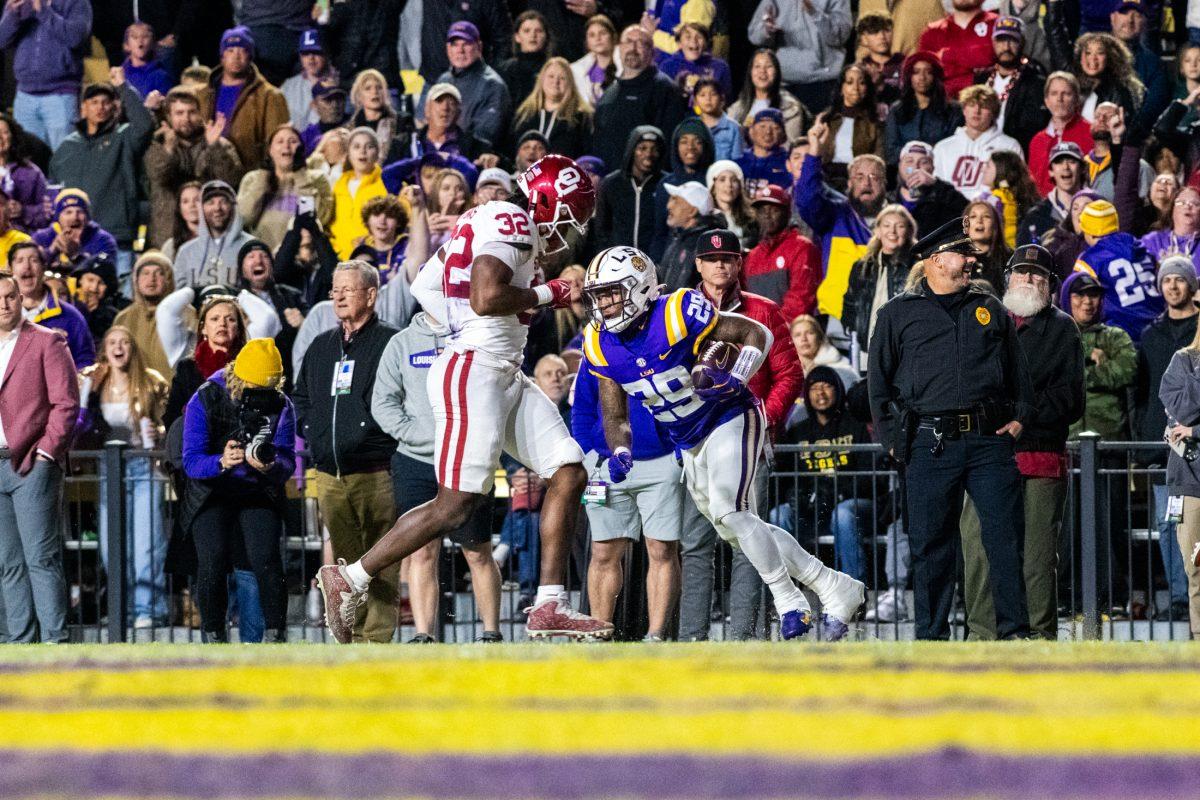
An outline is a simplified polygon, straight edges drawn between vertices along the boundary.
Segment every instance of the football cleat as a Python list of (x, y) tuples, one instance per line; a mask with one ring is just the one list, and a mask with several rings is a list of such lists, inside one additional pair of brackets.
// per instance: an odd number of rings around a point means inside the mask
[(782, 639), (787, 640), (802, 638), (812, 629), (812, 617), (810, 611), (797, 609), (783, 613), (780, 618), (780, 631)]
[(613, 625), (581, 613), (572, 608), (566, 595), (556, 597), (525, 609), (527, 617), (526, 626), (527, 636), (532, 639), (543, 638), (563, 637), (581, 640), (607, 640), (612, 637), (614, 629)]
[(844, 637), (849, 630), (848, 624), (855, 616), (865, 601), (865, 584), (843, 573), (835, 572), (833, 584), (827, 592), (819, 594), (822, 606), (822, 623), (824, 627), (826, 641), (836, 641)]
[(343, 644), (351, 643), (357, 610), (367, 599), (366, 592), (356, 592), (346, 572), (346, 563), (344, 559), (338, 559), (337, 565), (323, 565), (317, 572), (317, 585), (322, 594), (324, 605), (326, 626), (337, 642)]

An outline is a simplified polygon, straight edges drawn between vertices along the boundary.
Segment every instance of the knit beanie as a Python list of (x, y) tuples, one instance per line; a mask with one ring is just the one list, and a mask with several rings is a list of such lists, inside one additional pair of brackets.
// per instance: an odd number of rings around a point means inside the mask
[(1159, 267), (1157, 277), (1157, 285), (1161, 292), (1163, 279), (1171, 274), (1183, 279), (1187, 284), (1191, 294), (1195, 294), (1200, 286), (1195, 268), (1191, 258), (1185, 255), (1177, 254), (1170, 256), (1162, 261)]
[(250, 339), (243, 347), (234, 362), (234, 375), (254, 387), (272, 388), (278, 386), (283, 377), (283, 367), (281, 355), (273, 339), (269, 338)]
[(1085, 207), (1080, 218), (1080, 226), (1083, 233), (1095, 237), (1100, 237), (1117, 232), (1119, 228), (1118, 214), (1113, 204), (1105, 200), (1095, 200)]
[(56, 220), (66, 208), (77, 207), (82, 208), (90, 219), (90, 199), (87, 193), (80, 189), (72, 188), (67, 188), (60, 191), (56, 196), (53, 207), (53, 215)]
[(238, 252), (236, 262), (238, 267), (239, 273), (246, 257), (255, 250), (259, 250), (267, 254), (269, 259), (272, 258), (272, 253), (268, 245), (259, 239), (250, 239), (243, 244)]

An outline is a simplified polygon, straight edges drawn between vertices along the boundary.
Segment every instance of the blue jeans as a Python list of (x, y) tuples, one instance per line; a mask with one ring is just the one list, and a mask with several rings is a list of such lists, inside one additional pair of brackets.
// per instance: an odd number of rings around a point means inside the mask
[(64, 138), (70, 134), (78, 114), (77, 94), (61, 94), (33, 95), (18, 91), (13, 102), (13, 114), (15, 119), (26, 131), (44, 141), (52, 150), (56, 150)]
[(1167, 501), (1169, 494), (1166, 484), (1157, 484), (1153, 486), (1154, 500), (1154, 512), (1159, 535), (1158, 544), (1168, 582), (1170, 599), (1171, 604), (1186, 604), (1188, 600), (1188, 586), (1181, 553), (1177, 543), (1175, 523), (1165, 520)]
[[(168, 538), (166, 534), (162, 512), (162, 484), (155, 480), (151, 458), (131, 458), (126, 461), (124, 478), (126, 515), (125, 543), (126, 569), (126, 587), (132, 598), (134, 617), (151, 617), (157, 625), (166, 625), (168, 618), (168, 603), (165, 567)], [(107, 570), (108, 560), (107, 496), (106, 482), (102, 475), (100, 483), (99, 508), (99, 541), (102, 560)]]
[(510, 509), (504, 520), (500, 535), (500, 543), (509, 544), (511, 554), (518, 557), (517, 577), (521, 596), (532, 596), (536, 594), (539, 583), (540, 549), (540, 512)]
[(265, 622), (260, 599), (257, 578), (252, 570), (234, 568), (230, 578), (230, 602), (228, 616), (231, 622), (236, 614), (239, 640), (242, 643), (262, 643), (265, 630)]
[(873, 507), (871, 501), (863, 498), (851, 498), (838, 502), (830, 522), (830, 528), (835, 544), (835, 561), (837, 569), (860, 581), (865, 577), (865, 559), (860, 532), (863, 527), (870, 528), (870, 523), (862, 524), (863, 521), (871, 518)]

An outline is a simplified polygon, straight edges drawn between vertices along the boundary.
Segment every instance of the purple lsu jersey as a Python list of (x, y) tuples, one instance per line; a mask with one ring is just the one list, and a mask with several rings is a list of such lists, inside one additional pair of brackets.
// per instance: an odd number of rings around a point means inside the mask
[(741, 414), (758, 402), (744, 386), (734, 394), (708, 399), (701, 398), (693, 390), (691, 374), (704, 340), (717, 324), (719, 313), (709, 300), (696, 290), (681, 289), (668, 296), (657, 299), (647, 313), (646, 320), (639, 328), (614, 334), (590, 324), (584, 329), (583, 348), (588, 368), (594, 375), (618, 382), (629, 396), (638, 399), (665, 429), (678, 450), (689, 449), (702, 442), (719, 425)]

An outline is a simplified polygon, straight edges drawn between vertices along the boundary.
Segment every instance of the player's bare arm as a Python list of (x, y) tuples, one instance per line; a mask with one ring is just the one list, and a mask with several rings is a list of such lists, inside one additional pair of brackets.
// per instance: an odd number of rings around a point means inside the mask
[(533, 289), (521, 288), (511, 285), (514, 273), (512, 269), (497, 257), (489, 255), (478, 255), (472, 264), (470, 291), (470, 305), (473, 312), (479, 315), (494, 316), (510, 316), (532, 309), (538, 305), (539, 298)]
[(616, 381), (602, 376), (598, 381), (599, 397), (606, 442), (613, 453), (622, 447), (627, 450), (631, 448), (632, 435), (628, 411), (628, 395)]
[(741, 315), (727, 312), (720, 312), (718, 322), (708, 336), (709, 340), (726, 342), (733, 344), (751, 346), (764, 353), (770, 348), (773, 338), (767, 328), (755, 321)]

